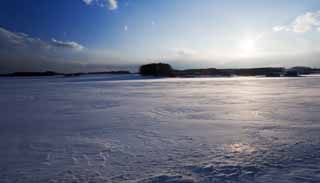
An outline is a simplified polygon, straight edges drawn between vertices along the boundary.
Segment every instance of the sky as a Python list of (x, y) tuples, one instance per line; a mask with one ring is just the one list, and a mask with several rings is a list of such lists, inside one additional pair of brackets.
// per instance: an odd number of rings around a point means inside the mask
[(87, 72), (125, 69), (136, 70), (140, 64), (155, 62), (163, 62), (168, 63), (179, 69), (210, 67), (222, 68), (283, 66), (287, 67), (304, 65), (314, 67), (320, 67), (320, 12), (320, 0), (167, 0), (40, 0), (2, 0), (0, 8), (0, 73), (4, 73), (20, 71), (39, 71), (52, 70), (62, 72)]

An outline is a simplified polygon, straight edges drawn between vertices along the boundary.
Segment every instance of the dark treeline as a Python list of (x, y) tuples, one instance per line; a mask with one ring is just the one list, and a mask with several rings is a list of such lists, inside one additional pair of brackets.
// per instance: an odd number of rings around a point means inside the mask
[(60, 76), (58, 75), (69, 77), (74, 76), (87, 75), (91, 75), (108, 74), (130, 74), (130, 71), (115, 71), (97, 72), (90, 72), (86, 73), (82, 72), (76, 73), (61, 73), (50, 71), (46, 71), (44, 72), (17, 72), (6, 74), (0, 74), (0, 76), (5, 77), (22, 77), (39, 76)]
[[(320, 69), (316, 68), (304, 67), (305, 66), (294, 67), (287, 69), (283, 67), (275, 67), (253, 68), (249, 68), (227, 69), (207, 68), (203, 69), (193, 69), (179, 70), (172, 68), (169, 64), (161, 63), (150, 63), (152, 64), (141, 65), (139, 72), (141, 75), (148, 76), (173, 77), (190, 77), (213, 76), (221, 76), (225, 77), (234, 76), (263, 76), (270, 77), (291, 76), (291, 77), (309, 74), (320, 74)], [(17, 77), (40, 76), (57, 76), (59, 75), (67, 77), (71, 77), (85, 75), (92, 75), (115, 74), (131, 74), (131, 72), (126, 70), (122, 70), (118, 71), (92, 72), (62, 73), (50, 71), (40, 72), (17, 72), (6, 74), (0, 74), (0, 76), (7, 77)]]
[(69, 76), (73, 76), (88, 75), (96, 75), (111, 74), (131, 74), (131, 72), (129, 71), (107, 71), (105, 72), (97, 72), (81, 73), (74, 73), (64, 74), (64, 76), (71, 77)]
[(17, 72), (6, 74), (1, 74), (0, 76), (8, 76), (6, 77), (15, 76), (23, 77), (34, 76), (48, 76), (63, 75), (62, 73), (59, 73), (51, 71), (46, 71), (44, 72)]
[(221, 69), (211, 68), (201, 69), (197, 69), (177, 70), (172, 68), (169, 64), (159, 63), (154, 63), (150, 64), (147, 64), (140, 67), (140, 75), (152, 76), (173, 77), (186, 77), (209, 76), (226, 76), (224, 77), (233, 76), (264, 76), (271, 77), (290, 76), (292, 77), (301, 75), (302, 74), (309, 74), (320, 73), (320, 69), (318, 69), (307, 67), (295, 67), (288, 69), (281, 67), (276, 67), (254, 68), (250, 68), (228, 69)]
[(202, 69), (179, 70), (175, 70), (173, 71), (174, 75), (179, 76), (199, 76), (203, 75), (222, 76), (230, 76), (234, 75), (239, 76), (253, 76), (264, 75), (268, 75), (272, 73), (280, 73), (284, 71), (284, 68), (275, 68), (269, 67), (271, 68), (255, 68), (235, 69), (218, 69), (214, 68)]

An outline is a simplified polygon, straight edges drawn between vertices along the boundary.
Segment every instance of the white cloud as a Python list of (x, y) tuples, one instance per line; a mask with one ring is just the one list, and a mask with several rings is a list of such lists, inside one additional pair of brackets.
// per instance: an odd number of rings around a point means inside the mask
[(78, 43), (73, 41), (69, 41), (63, 42), (64, 41), (59, 41), (53, 38), (51, 41), (53, 42), (51, 44), (57, 47), (64, 48), (69, 48), (77, 50), (83, 50), (84, 46), (82, 46), (82, 45)]
[(81, 59), (84, 53), (81, 51), (84, 47), (78, 43), (72, 41), (68, 42), (58, 41), (54, 39), (50, 41), (44, 41), (38, 38), (35, 38), (23, 33), (15, 33), (0, 27), (0, 72), (30, 71), (34, 71), (55, 70), (60, 71), (69, 69), (69, 70), (73, 69), (75, 64), (79, 65)]
[(297, 17), (293, 24), (293, 31), (296, 32), (306, 32), (310, 31), (313, 27), (318, 26), (320, 25), (320, 11), (316, 12), (308, 12), (305, 14)]
[(36, 38), (30, 37), (30, 36), (24, 33), (18, 33), (12, 32), (0, 27), (0, 48), (8, 49), (16, 49), (27, 48), (34, 49), (38, 51), (40, 50), (49, 49), (54, 47), (56, 46)]
[(128, 26), (126, 24), (124, 27), (124, 31), (128, 31)]
[(82, 0), (85, 4), (90, 5), (93, 1), (94, 0)]
[(276, 26), (274, 27), (273, 28), (274, 33), (275, 32), (285, 31), (289, 31), (292, 30), (288, 27), (284, 26)]
[(66, 51), (70, 51), (75, 50), (79, 51), (84, 49), (84, 46), (76, 42), (72, 41), (61, 41), (54, 39), (48, 42), (46, 41), (40, 40), (42, 39), (32, 37), (24, 33), (15, 33), (0, 27), (0, 48), (13, 49), (21, 48), (25, 49), (27, 48), (34, 51), (41, 51), (53, 49), (56, 50), (58, 49)]
[(21, 71), (43, 71), (50, 70), (60, 72), (79, 72), (102, 71), (117, 69), (126, 69), (137, 61), (131, 57), (130, 58), (125, 54), (121, 52), (116, 52), (113, 50), (96, 50), (84, 49), (85, 47), (74, 41), (64, 41), (53, 39), (49, 41), (44, 41), (38, 38), (33, 37), (24, 33), (16, 33), (0, 27), (0, 73), (7, 73)]
[(109, 10), (116, 10), (118, 8), (118, 4), (117, 0), (108, 0), (108, 6)]
[(87, 5), (93, 5), (93, 4), (100, 7), (106, 7), (110, 10), (114, 10), (118, 9), (118, 1), (116, 0), (81, 0)]
[(304, 14), (297, 17), (296, 18), (293, 22), (288, 25), (281, 26), (277, 26), (273, 27), (273, 31), (277, 32), (282, 31), (291, 31), (297, 33), (304, 33), (312, 30), (315, 28), (319, 28), (320, 24), (320, 11), (315, 11), (317, 12), (308, 12)]

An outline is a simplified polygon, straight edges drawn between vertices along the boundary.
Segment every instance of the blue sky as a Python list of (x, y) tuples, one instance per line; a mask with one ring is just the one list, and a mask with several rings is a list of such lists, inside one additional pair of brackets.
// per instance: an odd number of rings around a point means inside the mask
[(211, 0), (67, 0), (3, 0), (0, 9), (0, 59), (1, 68), (0, 72), (5, 72), (21, 70), (41, 70), (54, 69), (68, 72), (81, 70), (101, 70), (121, 68), (133, 68), (140, 64), (157, 61), (168, 62), (179, 68), (198, 67), (249, 67), (272, 66), (288, 66), (300, 65), (319, 66), (320, 26), (320, 2), (316, 0), (228, 0), (221, 1)]

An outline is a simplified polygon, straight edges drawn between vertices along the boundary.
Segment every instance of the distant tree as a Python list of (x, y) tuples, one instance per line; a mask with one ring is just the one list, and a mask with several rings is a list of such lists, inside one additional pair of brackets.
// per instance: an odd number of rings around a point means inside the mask
[(171, 66), (169, 64), (161, 63), (153, 63), (149, 64), (143, 65), (140, 67), (140, 74), (146, 76), (159, 76), (168, 77), (173, 75), (173, 71)]

